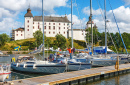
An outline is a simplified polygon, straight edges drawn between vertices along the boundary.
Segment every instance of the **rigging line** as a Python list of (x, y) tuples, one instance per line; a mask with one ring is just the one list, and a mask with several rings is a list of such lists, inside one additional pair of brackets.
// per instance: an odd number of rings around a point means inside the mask
[(127, 54), (128, 54), (127, 49), (125, 45), (124, 41), (120, 32), (120, 30), (117, 22), (115, 16), (111, 5), (110, 0), (108, 0), (113, 14), (114, 19), (116, 23), (120, 36), (125, 49)]
[[(100, 7), (100, 5), (98, 1), (99, 0), (96, 0), (98, 4), (102, 17), (104, 21), (105, 21), (102, 11)], [(117, 49), (113, 41), (112, 36), (111, 39), (115, 48), (117, 53), (118, 53)], [(110, 32), (109, 31), (107, 27), (107, 29), (110, 36), (111, 36)], [(110, 27), (110, 24), (109, 25)]]
[[(108, 29), (108, 31), (109, 35), (111, 39), (114, 46), (115, 47), (116, 47), (113, 40), (111, 35), (109, 31)], [(118, 54), (117, 48), (116, 50), (117, 54)], [(109, 25), (110, 25), (110, 24), (109, 23)]]
[(104, 16), (103, 14), (100, 6), (101, 6), (98, 1), (99, 0), (96, 0), (98, 4), (100, 11), (104, 21), (105, 21)]
[(76, 0), (75, 1), (75, 2), (78, 14), (80, 20), (81, 30), (83, 26), (82, 27), (82, 23), (80, 17), (79, 11), (77, 5)]

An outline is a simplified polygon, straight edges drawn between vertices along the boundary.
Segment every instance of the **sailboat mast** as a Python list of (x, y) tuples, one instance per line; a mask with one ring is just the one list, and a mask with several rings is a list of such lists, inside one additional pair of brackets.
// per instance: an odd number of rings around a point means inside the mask
[(104, 13), (105, 17), (105, 57), (107, 53), (107, 34), (106, 29), (107, 31), (106, 22), (106, 0), (104, 0), (104, 2), (105, 14)]
[(93, 56), (93, 33), (92, 20), (92, 0), (90, 0), (90, 12), (91, 24), (91, 42), (92, 40), (91, 45), (92, 49), (91, 50)]
[(71, 34), (72, 46), (72, 50), (73, 48), (73, 28), (72, 19), (73, 9), (72, 11), (73, 7), (72, 0), (71, 1)]
[(42, 14), (43, 26), (43, 60), (44, 58), (44, 13), (43, 4), (43, 0), (42, 1)]

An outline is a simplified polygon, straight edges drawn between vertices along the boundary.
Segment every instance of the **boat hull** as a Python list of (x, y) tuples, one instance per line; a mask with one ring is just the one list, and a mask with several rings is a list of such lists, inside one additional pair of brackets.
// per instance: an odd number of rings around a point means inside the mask
[(7, 72), (9, 73), (0, 73), (0, 81), (3, 82), (11, 72)]
[(68, 63), (67, 70), (75, 71), (78, 70), (90, 69), (91, 68), (91, 64), (81, 63), (82, 64), (78, 63), (70, 63), (69, 65)]
[[(117, 60), (91, 60), (92, 66), (110, 66), (115, 65)], [(124, 64), (128, 61), (126, 60), (121, 60), (120, 59), (119, 64)]]
[(35, 68), (34, 65), (26, 65), (25, 68), (23, 64), (22, 66), (22, 64), (17, 67), (16, 64), (11, 64), (11, 68), (14, 70), (24, 72), (37, 73), (50, 73), (48, 74), (53, 73), (61, 73), (65, 71), (66, 67), (66, 65), (35, 65)]

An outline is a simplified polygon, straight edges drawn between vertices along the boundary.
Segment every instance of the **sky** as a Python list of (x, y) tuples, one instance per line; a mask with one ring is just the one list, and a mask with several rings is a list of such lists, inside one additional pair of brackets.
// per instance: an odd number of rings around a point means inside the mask
[[(12, 29), (16, 29), (20, 27), (24, 27), (24, 16), (27, 12), (27, 9), (30, 7), (32, 11), (33, 16), (41, 16), (42, 14), (42, 0), (0, 0), (0, 34), (2, 33), (6, 33), (9, 35)], [(114, 19), (112, 12), (112, 10), (113, 10), (118, 26), (122, 34), (124, 32), (130, 33), (130, 0), (106, 0), (106, 6), (107, 20), (109, 20), (109, 22), (107, 22), (107, 27), (109, 32), (115, 33), (118, 32), (117, 26)], [(85, 29), (90, 13), (90, 0), (72, 0), (73, 4), (73, 20), (74, 26), (73, 24), (73, 29)], [(65, 16), (65, 13), (70, 21), (71, 21), (71, 0), (43, 0), (44, 2), (44, 12), (45, 16)], [(97, 25), (99, 32), (103, 32), (105, 31), (104, 16), (104, 0), (92, 0), (92, 5), (93, 11), (92, 9), (93, 18), (92, 18), (95, 24)]]

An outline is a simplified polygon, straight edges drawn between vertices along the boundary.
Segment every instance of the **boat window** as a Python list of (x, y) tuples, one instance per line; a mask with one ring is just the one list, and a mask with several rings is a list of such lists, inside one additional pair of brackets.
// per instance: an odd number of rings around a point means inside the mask
[(26, 62), (26, 64), (35, 64), (35, 62)]

